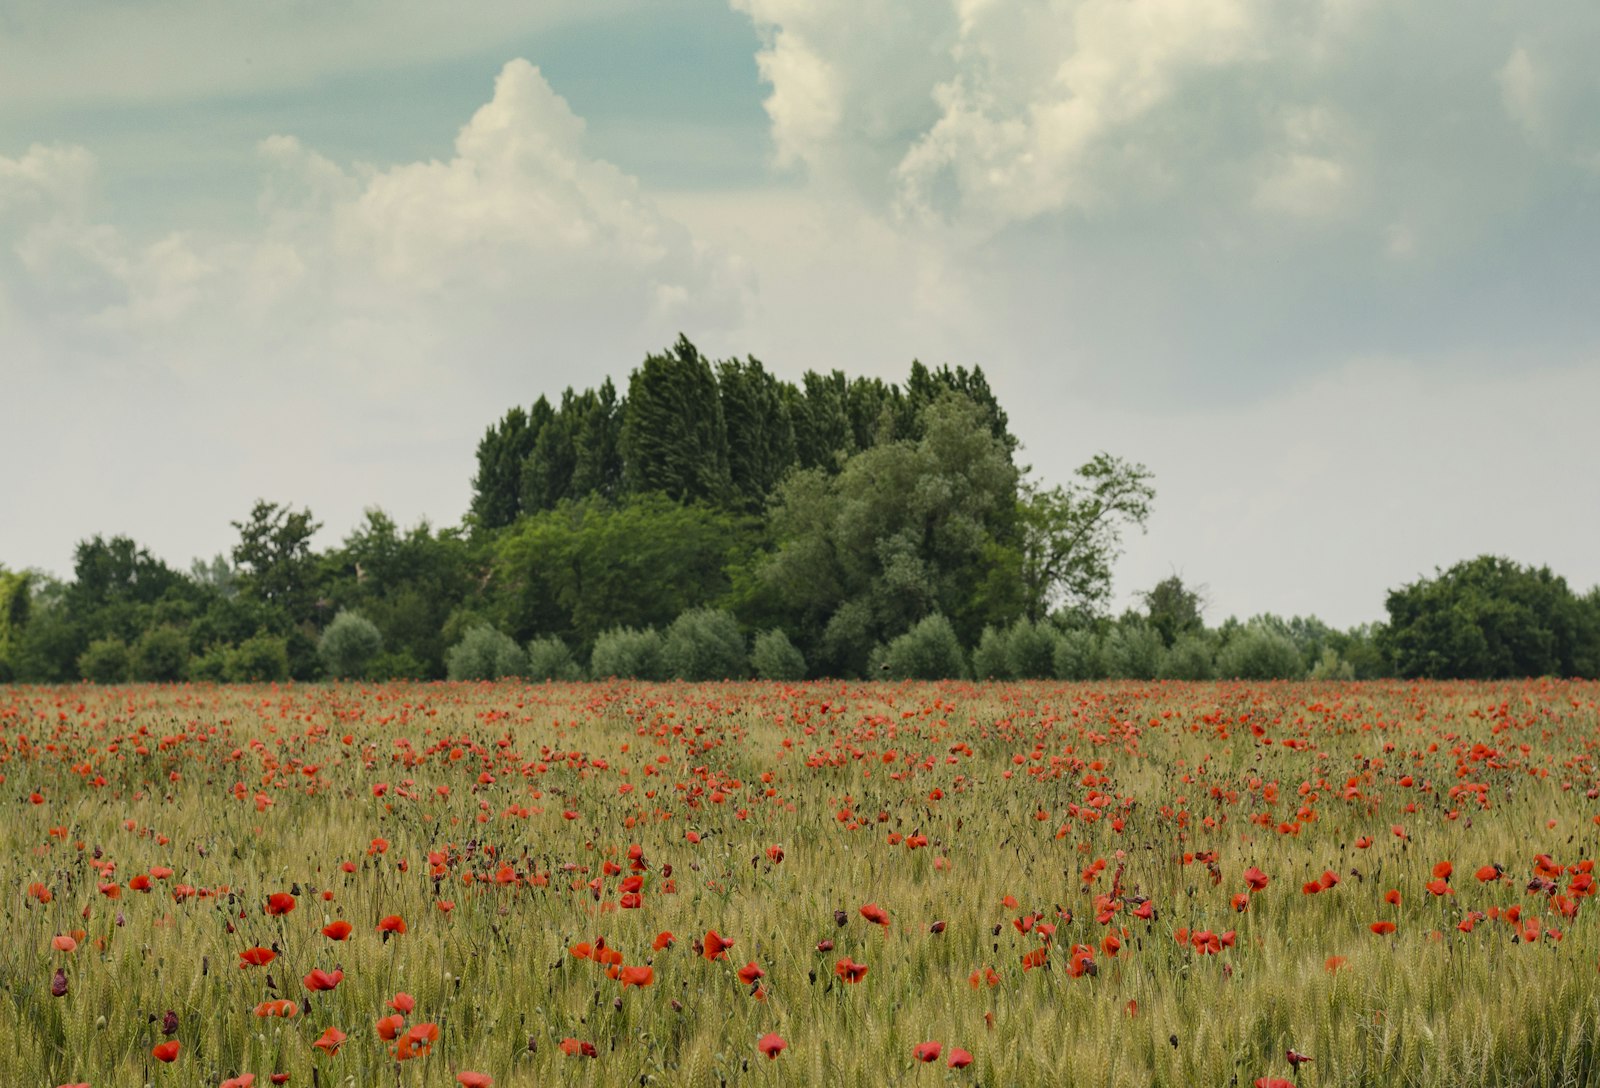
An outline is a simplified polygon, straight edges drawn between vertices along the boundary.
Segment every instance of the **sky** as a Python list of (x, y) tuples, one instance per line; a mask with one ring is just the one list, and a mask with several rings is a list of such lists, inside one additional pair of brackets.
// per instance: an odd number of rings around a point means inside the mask
[(1314, 614), (1341, 626), (1382, 619), (1386, 591), (1483, 552), (1550, 567), (1581, 592), (1600, 580), (1600, 6), (1588, 0), (1460, 5), (1451, 0), (598, 0), (254, 4), (236, 0), (8, 1), (0, 11), (0, 563), (68, 574), (77, 540), (126, 533), (177, 567), (227, 550), (257, 497), (311, 508), (333, 545), (377, 505), (405, 524), (457, 525), (467, 507), (477, 439), (510, 406), (627, 374), (683, 332), (712, 358), (753, 355), (791, 381), (810, 368), (903, 379), (913, 359), (985, 369), (1039, 482), (1057, 484), (1101, 449), (1151, 468), (1158, 496), (1146, 532), (1130, 534), (1116, 569), (1119, 606), (1172, 572), (1205, 589), (1208, 617)]

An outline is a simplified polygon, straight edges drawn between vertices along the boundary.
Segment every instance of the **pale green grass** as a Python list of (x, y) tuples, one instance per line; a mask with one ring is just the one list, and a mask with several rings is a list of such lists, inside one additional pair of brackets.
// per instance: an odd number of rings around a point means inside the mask
[[(0, 823), (0, 1086), (214, 1085), (239, 1072), (288, 1072), (291, 1085), (451, 1085), (462, 1068), (492, 1073), (498, 1085), (1164, 1085), (1249, 1085), (1262, 1076), (1290, 1077), (1285, 1048), (1312, 1054), (1298, 1085), (1583, 1085), (1600, 1082), (1600, 940), (1586, 899), (1574, 920), (1549, 917), (1546, 896), (1525, 893), (1536, 852), (1570, 865), (1595, 854), (1596, 685), (1226, 685), (419, 686), (258, 689), (0, 689), (4, 821)], [(397, 989), (418, 999), (410, 1022), (437, 1021), (443, 1034), (429, 1057), (396, 1064), (373, 1030)], [(643, 910), (602, 910), (584, 884), (636, 842), (650, 863)], [(1108, 892), (1120, 860), (1124, 894), (1152, 897), (1156, 919), (1115, 918), (1129, 933), (1117, 958), (1102, 954), (1092, 896)], [(548, 887), (464, 885), (469, 839), (550, 876)], [(567, 948), (601, 935), (632, 964), (654, 962), (655, 985), (627, 991)], [(1565, 936), (1520, 944), (1504, 921), (1456, 931), (1466, 909), (1514, 906)], [(88, 862), (98, 846), (120, 883), (159, 864), (176, 870), (150, 893), (103, 898)], [(1048, 970), (1022, 971), (1019, 957), (1039, 944), (1010, 921), (1065, 909)], [(1091, 760), (1104, 761), (1102, 791), (1135, 803), (1092, 824), (1066, 818), (1069, 803), (1086, 804)], [(1174, 941), (1175, 928), (1237, 930), (1237, 946), (1211, 958)], [(973, 1052), (968, 1070), (915, 1063), (911, 1048), (929, 1038)], [(166, 1009), (179, 1013), (182, 1054), (170, 1067), (150, 1058)], [(1498, 747), (1507, 766), (1457, 777), (1452, 748)], [(1228, 906), (1251, 863), (1272, 878), (1243, 915)], [(1456, 895), (1435, 900), (1422, 887), (1439, 859), (1454, 861)], [(257, 1019), (256, 1003), (277, 996), (310, 1002), (306, 1016)], [(300, 976), (339, 964), (346, 978), (332, 993), (306, 994)], [(724, 964), (702, 959), (698, 943), (709, 927), (737, 941)], [(1095, 945), (1097, 975), (1067, 977), (1068, 946)], [(720, 803), (683, 791), (709, 773), (738, 783)], [(765, 1000), (755, 1001), (733, 972), (752, 958), (765, 970)], [(298, 885), (302, 895), (289, 916), (264, 916), (265, 896)], [(239, 951), (276, 942), (281, 956), (266, 968), (239, 969)], [(1355, 802), (1338, 796), (1363, 759), (1382, 759)], [(1443, 795), (1459, 781), (1488, 783), (1490, 808)], [(1304, 726), (1305, 751), (1256, 743), (1243, 713), (1279, 742)], [(842, 985), (832, 968), (846, 954), (870, 968), (860, 985)], [(331, 1059), (309, 1045), (331, 1024), (350, 1036)], [(410, 932), (383, 943), (373, 928), (383, 914), (403, 915)], [(754, 1040), (775, 1030), (790, 1046), (775, 1062), (758, 1055)], [(1306, 897), (1299, 886), (1329, 868), (1342, 877), (1334, 890)], [(318, 931), (337, 916), (355, 925), (349, 942), (332, 943)], [(1294, 837), (1277, 831), (1303, 802), (1317, 813)], [(177, 883), (233, 892), (174, 904)], [(458, 859), (435, 892), (428, 851)], [(52, 935), (85, 929), (77, 953), (52, 951)], [(1221, 884), (1183, 853), (1216, 850)], [(598, 1059), (564, 1056), (564, 1037), (594, 1042)], [(886, 932), (857, 914), (869, 900), (890, 910)], [(1508, 879), (1484, 888), (1471, 872), (1496, 860)], [(973, 990), (967, 976), (989, 965), (1002, 982)], [(865, 826), (851, 831), (835, 817), (847, 798)], [(1249, 790), (1252, 777), (1279, 786), (1274, 805)], [(1086, 891), (1079, 874), (1101, 856), (1108, 867)], [(916, 830), (931, 840), (923, 850), (888, 841)], [(49, 995), (57, 966), (71, 979), (67, 997)], [(670, 951), (649, 950), (661, 929), (680, 938)], [(35, 880), (53, 889), (48, 906), (27, 897)], [(1392, 938), (1368, 931), (1380, 918), (1398, 922)], [(662, 893), (662, 864), (672, 864), (676, 894)]]

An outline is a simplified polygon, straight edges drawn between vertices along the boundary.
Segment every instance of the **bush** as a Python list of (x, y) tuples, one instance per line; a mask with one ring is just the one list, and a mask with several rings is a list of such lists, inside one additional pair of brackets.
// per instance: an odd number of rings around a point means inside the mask
[(511, 637), (487, 624), (478, 624), (467, 629), (459, 641), (446, 652), (447, 676), (452, 680), (496, 680), (504, 677), (521, 675), (526, 667), (526, 660), (521, 649)]
[(942, 614), (933, 614), (923, 619), (906, 632), (894, 639), (877, 653), (879, 671), (889, 678), (930, 680), (963, 677), (966, 671), (963, 651), (952, 625)]
[(1099, 638), (1089, 629), (1074, 629), (1062, 633), (1057, 642), (1053, 656), (1054, 675), (1058, 679), (1070, 681), (1081, 681), (1102, 679), (1107, 675)]
[(162, 625), (145, 630), (133, 648), (130, 663), (132, 675), (140, 681), (167, 682), (183, 679), (189, 656), (188, 638), (185, 633), (174, 626)]
[(1355, 680), (1356, 671), (1353, 665), (1341, 657), (1337, 650), (1327, 646), (1323, 651), (1317, 662), (1310, 671), (1310, 678), (1314, 680)]
[(1218, 677), (1249, 680), (1300, 679), (1305, 673), (1304, 661), (1294, 641), (1285, 634), (1257, 627), (1247, 627), (1232, 638), (1217, 654), (1217, 673)]
[(1107, 637), (1103, 649), (1106, 666), (1111, 676), (1119, 678), (1147, 680), (1154, 679), (1161, 665), (1165, 647), (1158, 632), (1141, 622), (1124, 622), (1115, 626)]
[(972, 657), (972, 670), (974, 678), (981, 680), (1009, 678), (1011, 674), (1008, 656), (1008, 641), (1006, 629), (985, 625)]
[(192, 680), (222, 683), (226, 680), (228, 654), (232, 650), (229, 646), (219, 643), (208, 648), (204, 653), (192, 657), (188, 663), (187, 670), (188, 675)]
[(288, 644), (286, 639), (264, 633), (259, 633), (227, 652), (224, 664), (224, 678), (231, 682), (267, 682), (287, 679), (290, 673)]
[(684, 680), (701, 681), (742, 678), (746, 674), (748, 658), (745, 641), (733, 616), (729, 612), (708, 608), (696, 608), (681, 613), (668, 628), (662, 646), (663, 666), (668, 675)]
[(1054, 655), (1060, 635), (1057, 629), (1048, 622), (1034, 623), (1024, 618), (1019, 620), (1007, 631), (1004, 643), (1007, 673), (1011, 678), (1022, 679), (1050, 678), (1054, 673)]
[(128, 678), (130, 663), (129, 647), (119, 638), (104, 638), (91, 642), (77, 660), (77, 671), (82, 678), (100, 684), (120, 683)]
[(376, 625), (356, 611), (341, 610), (324, 631), (318, 644), (318, 654), (328, 674), (335, 678), (357, 678), (366, 676), (373, 661), (382, 650), (383, 639)]
[(1198, 681), (1211, 679), (1213, 675), (1213, 651), (1209, 640), (1199, 635), (1188, 634), (1179, 636), (1164, 654), (1158, 675), (1164, 679)]
[(751, 665), (755, 675), (760, 679), (779, 681), (799, 681), (805, 679), (807, 666), (804, 656), (790, 641), (784, 631), (775, 628), (759, 634), (754, 638), (751, 655)]
[(374, 656), (368, 664), (364, 677), (371, 680), (426, 679), (429, 674), (429, 668), (408, 649), (382, 651)]
[(527, 664), (526, 675), (532, 680), (575, 681), (583, 679), (582, 670), (566, 643), (561, 638), (551, 636), (532, 640), (527, 646), (526, 655)]
[(628, 627), (617, 627), (602, 633), (597, 639), (591, 654), (590, 675), (596, 678), (610, 677), (658, 680), (665, 678), (662, 656), (662, 640), (660, 634), (652, 628), (638, 630)]

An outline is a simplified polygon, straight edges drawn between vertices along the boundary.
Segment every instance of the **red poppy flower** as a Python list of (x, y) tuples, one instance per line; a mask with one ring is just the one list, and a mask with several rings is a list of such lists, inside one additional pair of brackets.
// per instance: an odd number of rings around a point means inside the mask
[(311, 1044), (314, 1047), (322, 1050), (331, 1057), (335, 1055), (341, 1045), (347, 1038), (347, 1034), (330, 1025), (320, 1037)]
[(659, 951), (668, 948), (675, 942), (676, 938), (670, 931), (663, 931), (656, 936), (652, 943), (652, 950)]
[(581, 1041), (573, 1037), (563, 1038), (559, 1046), (563, 1053), (569, 1056), (597, 1057), (597, 1050), (593, 1042)]
[(393, 934), (403, 934), (407, 932), (406, 924), (401, 916), (395, 915), (390, 915), (382, 918), (377, 925), (377, 931), (386, 935)]
[(286, 892), (272, 893), (268, 898), (265, 909), (267, 914), (275, 916), (280, 916), (288, 913), (295, 909), (296, 899), (294, 895)]
[(651, 985), (654, 980), (653, 966), (632, 966), (620, 968), (619, 976), (622, 987), (626, 988), (630, 985), (641, 988)]
[(868, 971), (868, 965), (852, 962), (848, 956), (837, 961), (835, 970), (837, 976), (847, 983), (859, 983)]
[(1252, 891), (1260, 891), (1265, 889), (1269, 882), (1269, 877), (1260, 869), (1252, 865), (1244, 871), (1243, 878), (1248, 888)]
[(1380, 921), (1371, 924), (1369, 928), (1374, 934), (1381, 935), (1386, 935), (1393, 934), (1397, 928), (1394, 922), (1388, 921)]
[(331, 991), (341, 982), (344, 976), (342, 970), (328, 972), (321, 969), (314, 969), (303, 978), (303, 983), (307, 989), (314, 992)]
[(176, 1040), (169, 1040), (156, 1045), (151, 1050), (152, 1056), (163, 1063), (171, 1063), (177, 1059), (180, 1049), (180, 1043)]
[(395, 996), (386, 1004), (392, 1009), (400, 1013), (409, 1015), (415, 1007), (415, 998), (407, 992), (397, 992)]
[(775, 1033), (769, 1033), (762, 1036), (757, 1042), (757, 1050), (770, 1059), (775, 1059), (788, 1045), (784, 1039)]
[(340, 919), (324, 927), (321, 931), (324, 936), (335, 941), (342, 941), (348, 938), (353, 928), (351, 922)]
[(942, 1044), (937, 1041), (927, 1041), (916, 1045), (914, 1049), (914, 1057), (921, 1062), (928, 1063), (937, 1060), (942, 1050)]
[(255, 1079), (254, 1074), (246, 1073), (235, 1077), (227, 1079), (221, 1082), (219, 1088), (252, 1088)]
[(274, 1017), (291, 1018), (299, 1014), (300, 1009), (297, 1002), (286, 999), (263, 1001), (254, 1008), (254, 1015), (260, 1018)]
[(887, 911), (875, 903), (868, 903), (859, 908), (861, 916), (870, 922), (884, 926), (889, 925), (889, 916)]
[(479, 1072), (464, 1071), (457, 1074), (456, 1080), (466, 1088), (490, 1088), (494, 1082), (490, 1075)]
[(741, 982), (747, 985), (753, 984), (766, 973), (752, 960), (738, 970), (737, 975)]
[(376, 1023), (376, 1030), (379, 1038), (385, 1041), (392, 1041), (398, 1036), (404, 1025), (404, 1017), (397, 1013), (379, 1019)]
[(703, 943), (703, 956), (710, 960), (722, 959), (726, 957), (726, 951), (735, 944), (734, 940), (721, 937), (715, 930), (709, 930), (705, 936)]
[(253, 947), (240, 953), (241, 969), (251, 966), (265, 966), (274, 960), (277, 954), (273, 950), (263, 947)]
[(957, 1047), (951, 1049), (948, 1059), (948, 1067), (953, 1068), (964, 1068), (972, 1063), (974, 1059), (973, 1055), (964, 1049)]

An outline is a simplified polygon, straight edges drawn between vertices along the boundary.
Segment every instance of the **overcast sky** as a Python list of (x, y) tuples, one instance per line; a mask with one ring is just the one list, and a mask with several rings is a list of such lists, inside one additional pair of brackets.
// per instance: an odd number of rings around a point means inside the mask
[(912, 359), (984, 367), (1038, 478), (1058, 483), (1099, 449), (1149, 465), (1159, 492), (1147, 535), (1131, 537), (1118, 570), (1119, 602), (1174, 571), (1208, 589), (1208, 617), (1315, 613), (1340, 626), (1382, 618), (1385, 590), (1483, 551), (1550, 566), (1580, 590), (1600, 582), (1600, 8), (1591, 0), (1470, 4), (1449, 0), (588, 0), (270, 4), (206, 0), (81, 3), (8, 0), (0, 14), (0, 564), (70, 573), (73, 543), (96, 532), (128, 534), (176, 566), (227, 549), (256, 497), (311, 507), (334, 544), (375, 504), (405, 523), (457, 524), (467, 506), (477, 439), (511, 405), (627, 373), (682, 331), (713, 357), (752, 354), (790, 380), (815, 367), (902, 380)]

